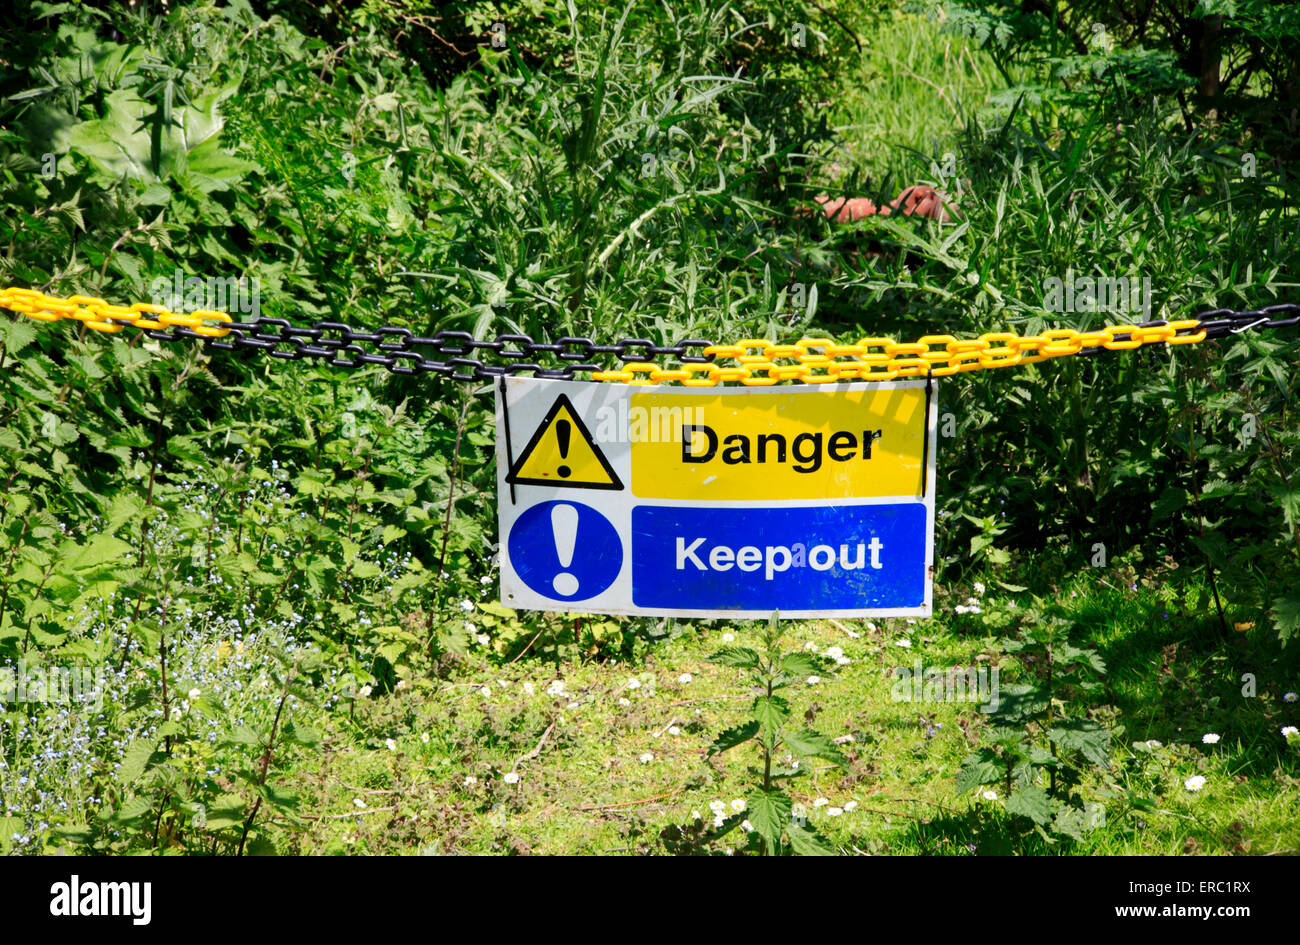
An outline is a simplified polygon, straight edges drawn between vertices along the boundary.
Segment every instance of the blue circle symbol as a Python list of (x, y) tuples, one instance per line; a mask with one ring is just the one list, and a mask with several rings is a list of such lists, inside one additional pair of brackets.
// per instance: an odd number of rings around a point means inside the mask
[(560, 601), (579, 601), (595, 597), (612, 585), (621, 570), (623, 555), (622, 541), (615, 527), (596, 509), (579, 502), (558, 500), (540, 503), (528, 509), (515, 521), (508, 538), (509, 559), (516, 573), (530, 589), (543, 596)]

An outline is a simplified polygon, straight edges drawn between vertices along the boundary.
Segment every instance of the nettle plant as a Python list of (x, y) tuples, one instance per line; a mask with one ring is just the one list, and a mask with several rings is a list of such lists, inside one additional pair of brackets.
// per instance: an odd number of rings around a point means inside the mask
[(1102, 824), (1105, 808), (1084, 801), (1079, 789), (1089, 769), (1109, 770), (1111, 749), (1109, 731), (1085, 711), (1072, 713), (1068, 703), (1099, 690), (1107, 666), (1095, 649), (1076, 646), (1069, 640), (1071, 622), (1046, 612), (1037, 598), (1025, 613), (1019, 636), (1003, 641), (1003, 652), (1017, 658), (1021, 681), (1002, 686), (983, 745), (964, 760), (956, 781), (959, 794), (994, 785), (1002, 787), (1004, 809), (1011, 815), (1025, 818), (1048, 843), (1067, 837), (1081, 842), (1086, 832)]
[[(719, 839), (747, 821), (751, 826), (749, 849), (764, 855), (835, 855), (835, 848), (800, 818), (795, 818), (792, 797), (781, 787), (782, 783), (809, 773), (802, 761), (823, 758), (848, 771), (850, 763), (826, 736), (811, 729), (790, 725), (794, 713), (790, 701), (777, 693), (796, 683), (806, 683), (810, 677), (830, 678), (834, 674), (826, 660), (805, 652), (780, 652), (781, 633), (775, 614), (762, 635), (763, 651), (741, 646), (724, 648), (710, 657), (712, 662), (746, 671), (747, 690), (755, 692), (748, 721), (722, 732), (707, 751), (710, 758), (751, 742), (756, 747), (760, 766), (747, 769), (757, 782), (746, 798), (746, 810), (725, 819), (709, 839)], [(792, 760), (787, 766), (778, 762), (783, 754)]]

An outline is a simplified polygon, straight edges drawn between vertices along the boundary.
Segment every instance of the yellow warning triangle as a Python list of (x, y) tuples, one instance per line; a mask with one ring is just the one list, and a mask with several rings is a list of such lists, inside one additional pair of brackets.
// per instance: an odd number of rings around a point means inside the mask
[(593, 489), (622, 490), (624, 486), (566, 396), (561, 393), (506, 476), (506, 481), (510, 483)]

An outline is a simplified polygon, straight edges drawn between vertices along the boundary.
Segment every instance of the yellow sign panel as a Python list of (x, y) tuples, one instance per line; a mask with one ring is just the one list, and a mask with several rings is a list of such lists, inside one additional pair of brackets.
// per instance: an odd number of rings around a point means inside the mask
[(632, 434), (632, 491), (637, 497), (690, 500), (782, 500), (860, 498), (922, 495), (925, 474), (924, 447), (927, 430), (925, 387), (900, 388), (835, 390), (795, 390), (737, 394), (637, 393), (632, 395), (632, 413), (648, 419), (643, 436)]
[(566, 395), (560, 394), (507, 474), (506, 481), (510, 483), (597, 489), (622, 490), (623, 484), (597, 445)]

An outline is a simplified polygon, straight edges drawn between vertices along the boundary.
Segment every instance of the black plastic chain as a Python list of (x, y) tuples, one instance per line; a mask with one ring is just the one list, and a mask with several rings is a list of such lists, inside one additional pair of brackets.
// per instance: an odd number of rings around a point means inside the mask
[[(229, 334), (219, 340), (180, 326), (167, 330), (144, 330), (150, 338), (169, 341), (196, 340), (222, 351), (253, 350), (277, 359), (322, 361), (334, 367), (353, 368), (379, 364), (395, 374), (431, 373), (455, 381), (491, 381), (507, 375), (528, 374), (541, 378), (572, 379), (579, 374), (604, 371), (608, 367), (592, 360), (598, 355), (613, 356), (623, 363), (649, 363), (661, 358), (673, 358), (682, 363), (710, 363), (715, 356), (703, 352), (715, 343), (704, 339), (688, 339), (673, 345), (659, 345), (645, 338), (625, 338), (611, 344), (600, 344), (591, 338), (566, 336), (544, 343), (522, 334), (502, 334), (491, 340), (477, 340), (467, 331), (442, 331), (423, 337), (406, 328), (391, 326), (363, 331), (335, 321), (320, 321), (309, 327), (299, 327), (282, 318), (256, 317), (250, 321), (228, 323)], [(1300, 304), (1281, 304), (1250, 311), (1219, 309), (1196, 316), (1202, 324), (1188, 334), (1205, 331), (1207, 340), (1232, 336), (1248, 330), (1285, 328), (1300, 325)], [(1109, 350), (1100, 346), (1081, 349), (1080, 354), (1093, 355)], [(1153, 320), (1137, 327), (1162, 326), (1168, 322)], [(1130, 335), (1115, 333), (1116, 341), (1127, 341)]]

